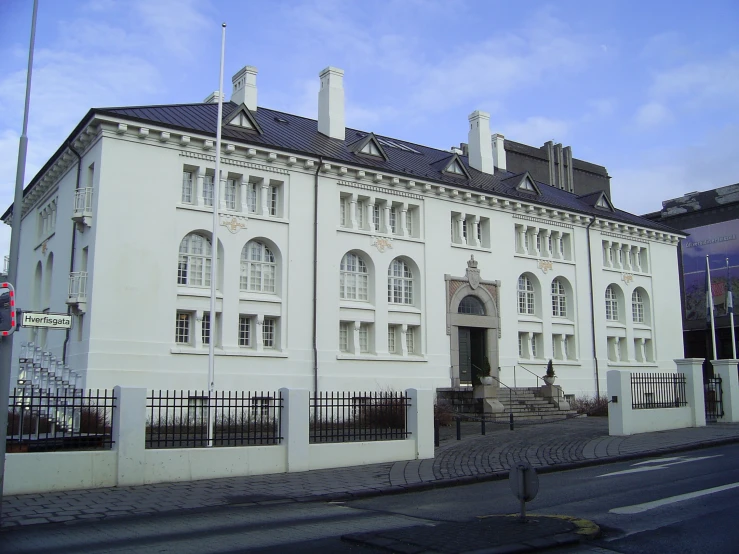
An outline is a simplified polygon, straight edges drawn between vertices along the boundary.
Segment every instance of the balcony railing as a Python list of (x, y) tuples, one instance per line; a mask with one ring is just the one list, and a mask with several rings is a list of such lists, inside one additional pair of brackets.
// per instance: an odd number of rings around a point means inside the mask
[(72, 219), (76, 221), (80, 221), (84, 222), (86, 218), (92, 218), (92, 212), (93, 188), (82, 188), (75, 191), (74, 208)]
[(87, 278), (88, 274), (85, 270), (78, 272), (71, 272), (69, 278), (68, 304), (77, 303), (85, 303), (86, 301)]

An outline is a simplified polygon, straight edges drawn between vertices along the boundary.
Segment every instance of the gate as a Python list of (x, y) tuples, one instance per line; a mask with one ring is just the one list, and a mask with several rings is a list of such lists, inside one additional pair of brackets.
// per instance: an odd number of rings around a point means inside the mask
[(714, 423), (720, 418), (724, 416), (722, 394), (722, 380), (720, 376), (715, 376), (708, 379), (704, 384), (704, 391), (705, 409), (706, 421)]

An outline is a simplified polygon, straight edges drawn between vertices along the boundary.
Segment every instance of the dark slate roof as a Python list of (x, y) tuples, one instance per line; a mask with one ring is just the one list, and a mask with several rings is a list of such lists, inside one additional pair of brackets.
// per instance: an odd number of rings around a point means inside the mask
[(663, 219), (677, 216), (688, 213), (708, 210), (722, 207), (739, 202), (739, 183), (705, 191), (688, 193), (681, 197), (663, 201), (662, 203), (663, 207), (661, 211), (654, 214), (660, 214)]
[[(327, 163), (341, 162), (378, 171), (404, 175), (408, 177), (490, 193), (525, 202), (536, 202), (549, 207), (602, 217), (607, 214), (590, 206), (569, 192), (537, 182), (542, 194), (534, 196), (517, 190), (512, 182), (502, 182), (514, 174), (498, 170), (492, 176), (470, 168), (467, 156), (457, 156), (472, 178), (466, 179), (442, 172), (453, 153), (376, 134), (378, 139), (405, 146), (415, 151), (389, 146), (384, 147), (388, 160), (355, 154), (348, 146), (370, 133), (347, 127), (344, 141), (330, 138), (318, 132), (316, 120), (260, 107), (252, 113), (262, 130), (262, 134), (229, 126), (222, 126), (223, 140), (266, 146), (292, 153), (323, 157)], [(216, 133), (218, 104), (214, 103), (186, 104), (91, 109), (72, 134), (71, 139), (94, 114), (114, 116), (147, 124), (158, 124), (186, 132), (194, 132), (215, 137)], [(619, 210), (607, 213), (608, 219), (674, 233), (679, 231), (665, 225)], [(227, 101), (223, 106), (223, 119), (227, 117), (240, 106)], [(25, 195), (49, 164), (64, 150), (62, 146), (26, 189)], [(12, 213), (10, 207), (2, 218)]]

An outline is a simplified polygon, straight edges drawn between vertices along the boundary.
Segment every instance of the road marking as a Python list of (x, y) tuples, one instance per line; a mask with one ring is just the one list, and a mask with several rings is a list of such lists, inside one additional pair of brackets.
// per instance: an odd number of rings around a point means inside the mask
[[(670, 467), (676, 465), (704, 460), (724, 456), (722, 455), (715, 455), (692, 458), (684, 458), (680, 457), (676, 458), (667, 458), (660, 460), (653, 460), (645, 462), (640, 462), (631, 466), (639, 466), (632, 469), (624, 470), (600, 475), (596, 477), (601, 477), (622, 475), (652, 471), (669, 468)], [(660, 464), (658, 465), (640, 465), (645, 463)], [(668, 463), (659, 463), (667, 460), (675, 460)]]
[(639, 462), (632, 466), (641, 466), (639, 465), (658, 463), (660, 464), (665, 462), (681, 460), (685, 458), (681, 456), (677, 456), (679, 457), (674, 457), (660, 458)]
[(609, 513), (624, 515), (635, 514), (640, 513), (663, 506), (724, 491), (739, 487), (739, 482), (693, 492), (666, 498), (650, 502), (611, 509)]

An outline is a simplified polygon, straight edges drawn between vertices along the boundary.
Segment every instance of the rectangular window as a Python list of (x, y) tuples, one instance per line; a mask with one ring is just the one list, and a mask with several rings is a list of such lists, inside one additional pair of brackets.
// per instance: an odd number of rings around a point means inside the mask
[(203, 199), (204, 205), (209, 206), (213, 206), (214, 184), (212, 175), (205, 175), (203, 182)]
[(415, 353), (415, 327), (408, 326), (406, 333), (406, 346), (407, 352), (410, 356)]
[(370, 351), (369, 346), (369, 324), (361, 323), (359, 330), (359, 345), (361, 353), (367, 353)]
[(483, 245), (482, 236), (482, 221), (479, 221), (477, 227), (477, 237), (478, 245), (481, 246)]
[(396, 325), (388, 325), (388, 353), (396, 353)]
[(381, 216), (380, 213), (380, 207), (376, 202), (372, 208), (372, 215), (374, 228), (376, 231), (380, 231)]
[(264, 318), (263, 325), (263, 344), (264, 348), (272, 349), (275, 348), (275, 343), (276, 321), (274, 318)]
[(176, 329), (175, 342), (178, 344), (190, 344), (190, 320), (191, 318), (190, 313), (178, 311), (176, 314)]
[(406, 231), (408, 236), (414, 236), (414, 210), (408, 209), (406, 213)]
[(210, 321), (210, 313), (204, 311), (202, 321), (202, 342), (205, 346), (210, 343), (211, 330)]
[(344, 197), (340, 197), (340, 224), (343, 228), (347, 226), (346, 200)]
[(468, 223), (466, 219), (462, 219), (462, 234), (464, 242), (467, 243), (468, 237)]
[(235, 179), (228, 179), (226, 182), (225, 194), (225, 198), (226, 208), (232, 210), (236, 210), (236, 193), (237, 185)]
[(247, 316), (239, 316), (239, 346), (244, 347), (251, 347), (251, 318)]
[(184, 203), (192, 203), (193, 176), (191, 171), (184, 171), (183, 174), (181, 200)]
[(356, 203), (356, 215), (357, 225), (359, 229), (364, 229), (364, 215), (365, 207), (364, 202), (360, 201)]
[(270, 216), (278, 216), (278, 209), (279, 187), (276, 185), (272, 185), (269, 187), (270, 193), (270, 201), (269, 206)]
[(540, 233), (537, 233), (536, 236), (536, 248), (539, 253), (541, 253), (541, 237)]
[(574, 336), (568, 334), (562, 342), (564, 351), (563, 352), (563, 358), (566, 360), (571, 359), (570, 352), (572, 350), (572, 346), (570, 343), (574, 340)]
[(523, 337), (521, 333), (519, 333), (518, 336), (518, 352), (519, 358), (523, 358)]
[(531, 337), (531, 351), (533, 359), (538, 357), (537, 353), (537, 349), (538, 335), (534, 333)]
[(553, 249), (553, 239), (551, 235), (551, 233), (548, 237), (548, 250), (550, 255), (554, 256), (555, 254), (554, 250)]
[(256, 183), (250, 182), (247, 185), (247, 209), (249, 213), (256, 213), (257, 209), (257, 188)]
[(392, 207), (389, 214), (391, 231), (393, 234), (397, 234), (397, 209), (396, 207)]
[(339, 350), (342, 352), (349, 352), (349, 324), (345, 322), (341, 322), (339, 330)]

